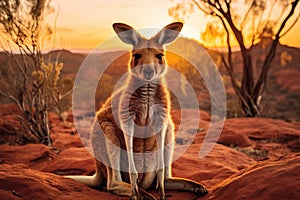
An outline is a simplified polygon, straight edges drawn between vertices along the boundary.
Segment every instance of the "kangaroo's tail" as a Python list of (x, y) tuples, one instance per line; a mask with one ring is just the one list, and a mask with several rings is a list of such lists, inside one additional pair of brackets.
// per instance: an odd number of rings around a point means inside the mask
[(89, 186), (92, 187), (101, 187), (104, 183), (104, 181), (102, 177), (97, 173), (96, 173), (92, 176), (76, 175), (72, 176), (74, 175), (69, 176), (65, 176), (66, 178), (70, 178), (84, 184)]

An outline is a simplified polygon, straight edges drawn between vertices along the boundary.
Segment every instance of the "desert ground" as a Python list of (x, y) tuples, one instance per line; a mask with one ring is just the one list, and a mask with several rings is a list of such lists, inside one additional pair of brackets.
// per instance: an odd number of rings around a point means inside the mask
[[(300, 195), (300, 98), (299, 69), (300, 49), (280, 45), (270, 73), (267, 87), (263, 102), (264, 115), (259, 118), (242, 118), (236, 110), (232, 87), (224, 77), (227, 97), (229, 115), (226, 120), (219, 139), (210, 152), (203, 159), (198, 156), (211, 121), (209, 106), (209, 95), (203, 86), (191, 77), (191, 81), (197, 90), (198, 98), (200, 105), (200, 120), (189, 117), (181, 118), (182, 113), (188, 116), (196, 111), (184, 107), (180, 109), (175, 105), (172, 110), (172, 116), (177, 131), (180, 124), (181, 132), (177, 133), (175, 153), (185, 149), (184, 153), (172, 164), (174, 177), (180, 177), (189, 178), (200, 182), (208, 188), (209, 193), (202, 197), (197, 197), (190, 193), (178, 191), (167, 191), (167, 197), (171, 200), (182, 199), (217, 200), (238, 199), (285, 200), (299, 199)], [(84, 145), (89, 142), (89, 135), (79, 135), (74, 125), (74, 117), (71, 110), (65, 109), (65, 122), (57, 112), (51, 111), (49, 115), (51, 135), (53, 148), (42, 144), (28, 144), (24, 143), (16, 128), (20, 126), (20, 122), (15, 118), (19, 111), (7, 100), (1, 99), (0, 114), (0, 199), (73, 199), (129, 199), (108, 193), (104, 188), (93, 189), (64, 177), (64, 175), (91, 175), (95, 172), (93, 158)], [(99, 86), (108, 90), (100, 90), (95, 97), (99, 104), (108, 96), (113, 84), (126, 70), (126, 55), (107, 69), (107, 76), (103, 77), (103, 84)], [(61, 77), (73, 80), (81, 64), (86, 56), (82, 54), (64, 50), (59, 54), (64, 65)], [(189, 46), (191, 50), (195, 42), (183, 40), (177, 44)], [(70, 107), (71, 96), (62, 102), (61, 108)], [(259, 62), (263, 46), (256, 46), (257, 62)], [(190, 125), (194, 120), (199, 120), (199, 125), (196, 129)], [(0, 65), (6, 61), (0, 53)], [(284, 53), (290, 56), (288, 60), (280, 56)], [(221, 66), (219, 70), (223, 74), (225, 69)], [(242, 62), (237, 56), (235, 62)], [(117, 64), (119, 70), (114, 70)], [(155, 195), (155, 191), (149, 191)], [(121, 61), (123, 65), (118, 65)]]
[[(239, 118), (226, 120), (221, 136), (210, 153), (203, 158), (199, 158), (199, 151), (210, 122), (210, 114), (201, 111), (199, 129), (196, 133), (190, 130), (188, 125), (193, 119), (185, 118), (181, 123), (186, 140), (191, 140), (191, 144), (177, 144), (174, 152), (183, 148), (187, 148), (183, 155), (173, 163), (173, 176), (188, 178), (201, 182), (208, 188), (209, 192), (206, 196), (197, 198), (191, 193), (176, 191), (168, 191), (167, 195), (169, 200), (184, 199), (292, 199), (297, 199), (300, 195), (300, 122), (286, 122), (274, 119), (254, 118)], [(61, 122), (56, 113), (50, 113), (50, 119), (52, 127), (53, 148), (40, 144), (30, 144), (19, 146), (13, 146), (5, 144), (0, 145), (0, 189), (1, 199), (124, 199), (128, 198), (114, 195), (107, 192), (102, 188), (97, 190), (63, 177), (63, 175), (77, 174), (92, 175), (94, 171), (94, 159), (84, 146), (72, 123), (73, 117), (69, 115), (66, 122)], [(194, 110), (172, 111), (176, 125), (178, 125), (180, 112), (192, 112)], [(8, 113), (0, 119), (2, 124), (11, 117)], [(13, 138), (6, 138), (7, 142)]]

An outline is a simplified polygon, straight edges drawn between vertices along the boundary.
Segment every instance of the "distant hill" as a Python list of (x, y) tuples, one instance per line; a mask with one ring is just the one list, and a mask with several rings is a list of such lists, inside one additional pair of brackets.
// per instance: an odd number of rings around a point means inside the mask
[[(267, 88), (262, 100), (264, 116), (266, 117), (279, 118), (287, 120), (300, 120), (300, 83), (299, 79), (300, 71), (300, 49), (279, 44), (275, 58), (272, 64), (268, 78)], [(221, 64), (219, 55), (216, 51), (204, 48), (201, 44), (194, 40), (185, 38), (178, 38), (175, 43), (171, 44), (167, 49), (177, 48), (177, 53), (180, 57), (180, 52), (186, 52), (200, 62), (202, 62), (200, 53), (207, 52), (215, 62), (219, 69), (224, 81), (227, 94), (228, 112), (239, 112), (235, 95), (227, 75), (225, 68)], [(127, 65), (129, 58), (129, 54), (125, 52), (122, 56), (115, 59), (120, 52), (110, 52), (92, 55), (99, 58), (97, 62), (104, 62), (114, 60), (106, 70), (104, 77), (100, 80), (99, 85), (100, 89), (97, 91), (96, 100), (102, 103), (110, 94), (114, 86), (119, 79), (127, 70)], [(200, 108), (209, 112), (210, 110), (210, 97), (208, 92), (202, 79), (199, 79), (199, 75), (188, 61), (184, 59), (176, 57), (172, 52), (168, 52), (167, 55), (169, 65), (182, 73), (190, 83), (195, 90), (200, 104)], [(61, 74), (62, 78), (70, 78), (74, 79), (79, 68), (88, 54), (74, 53), (67, 50), (55, 50), (44, 55), (46, 62), (49, 58), (52, 62), (57, 59), (65, 65)], [(254, 62), (256, 63), (257, 71), (259, 71), (260, 65), (267, 49), (269, 45), (268, 41), (264, 41), (254, 47), (251, 52), (254, 56)], [(237, 75), (242, 74), (242, 59), (239, 52), (234, 52), (233, 54)], [(169, 82), (177, 84), (180, 88), (182, 83), (176, 78), (171, 77)], [(5, 65), (5, 54), (0, 53), (0, 65)], [(92, 63), (93, 67), (98, 68), (98, 63)], [(173, 96), (174, 106), (176, 106), (176, 97)], [(199, 44), (203, 50), (203, 52), (199, 52)], [(184, 106), (188, 106), (188, 99)], [(92, 72), (86, 72), (90, 74), (92, 78)]]
[(64, 75), (68, 75), (73, 76), (75, 75), (84, 59), (85, 59), (86, 55), (78, 53), (72, 53), (71, 51), (63, 49), (64, 50), (58, 50), (50, 51), (49, 53), (45, 54), (44, 55), (46, 61), (48, 61), (55, 62), (56, 60), (59, 62), (63, 63), (64, 66), (61, 72), (63, 76)]

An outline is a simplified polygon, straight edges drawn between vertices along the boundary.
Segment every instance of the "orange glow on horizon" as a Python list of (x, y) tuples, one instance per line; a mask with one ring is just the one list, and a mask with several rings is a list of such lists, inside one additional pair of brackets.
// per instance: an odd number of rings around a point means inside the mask
[[(168, 14), (168, 9), (173, 5), (171, 0), (150, 1), (150, 0), (141, 1), (137, 0), (131, 0), (125, 1), (121, 0), (109, 1), (99, 1), (93, 0), (87, 1), (80, 0), (76, 1), (66, 0), (52, 0), (51, 4), (58, 14), (56, 24), (54, 27), (56, 14), (52, 14), (47, 17), (47, 21), (53, 28), (56, 33), (55, 36), (55, 42), (51, 41), (45, 42), (44, 49), (59, 48), (74, 50), (91, 50), (103, 42), (115, 36), (115, 34), (112, 28), (112, 24), (116, 22), (123, 22), (133, 26), (137, 29), (142, 28), (161, 28), (174, 20)], [(207, 19), (200, 11), (195, 11), (186, 22), (182, 31), (182, 34), (186, 37), (195, 39), (203, 43), (200, 38), (200, 33), (204, 31)], [(300, 47), (300, 22), (298, 21), (294, 28), (279, 41), (285, 45)], [(204, 43), (204, 46), (212, 47), (215, 45)]]

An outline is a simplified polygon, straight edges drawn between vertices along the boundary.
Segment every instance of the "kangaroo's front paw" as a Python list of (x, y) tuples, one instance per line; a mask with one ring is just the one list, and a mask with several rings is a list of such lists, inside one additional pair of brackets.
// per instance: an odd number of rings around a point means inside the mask
[(132, 187), (132, 193), (130, 199), (131, 200), (139, 200), (140, 199), (139, 196), (139, 192), (138, 187)]
[(165, 193), (165, 191), (163, 185), (157, 184), (156, 186), (156, 190), (159, 194), (160, 197), (159, 200), (166, 200), (167, 199)]
[(131, 195), (130, 200), (139, 200), (137, 196), (132, 196)]
[(165, 196), (160, 196), (160, 199), (158, 200), (167, 200), (166, 196), (164, 195)]
[(132, 196), (131, 195), (130, 200), (138, 200), (138, 197), (136, 196)]

